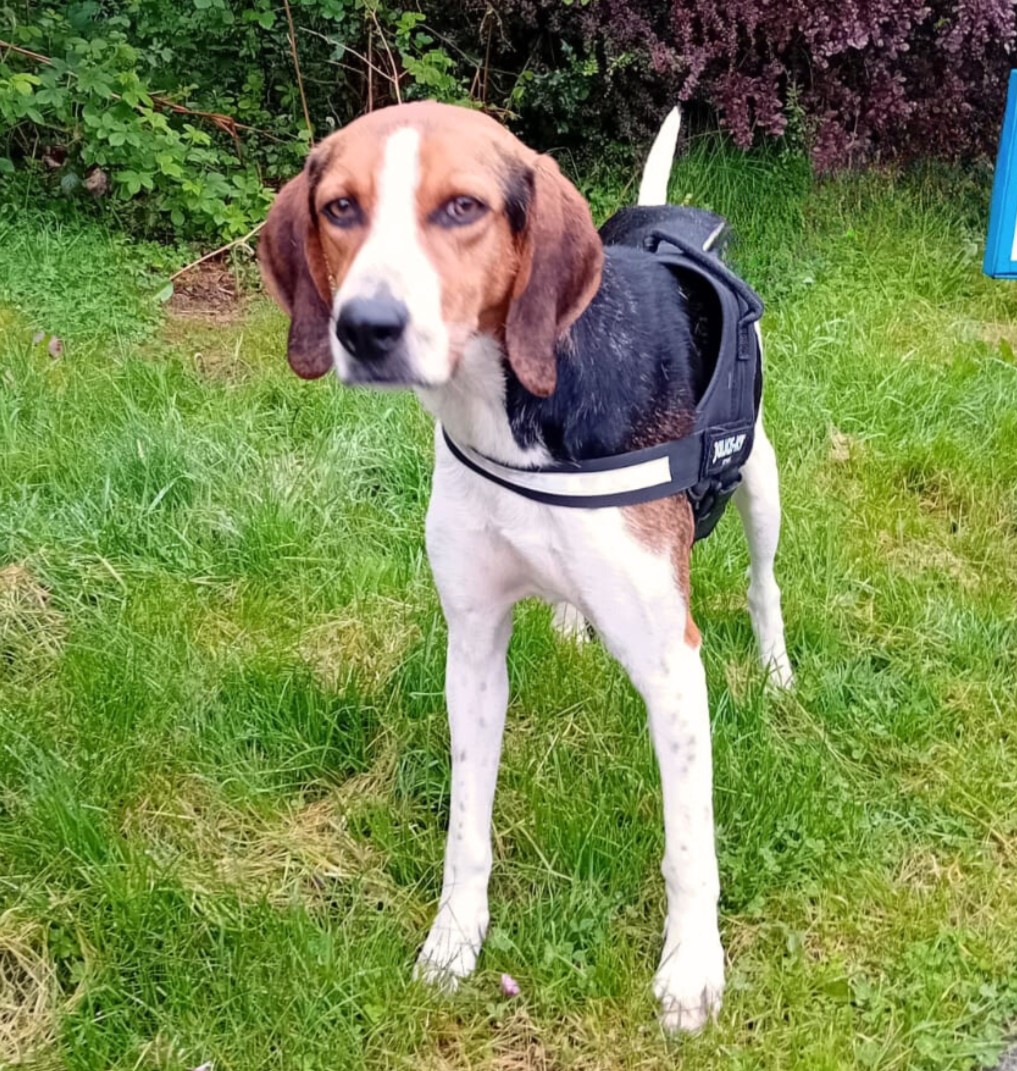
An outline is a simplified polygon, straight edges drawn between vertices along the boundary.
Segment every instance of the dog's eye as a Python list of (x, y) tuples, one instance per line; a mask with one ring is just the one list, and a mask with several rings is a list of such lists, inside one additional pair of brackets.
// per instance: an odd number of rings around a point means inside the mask
[(323, 212), (330, 222), (340, 227), (351, 227), (360, 224), (363, 219), (363, 213), (357, 201), (350, 197), (339, 197), (325, 204)]
[(448, 227), (463, 226), (474, 222), (486, 213), (487, 207), (484, 203), (477, 199), (467, 195), (460, 195), (450, 199), (439, 208), (432, 216), (432, 220), (440, 225)]

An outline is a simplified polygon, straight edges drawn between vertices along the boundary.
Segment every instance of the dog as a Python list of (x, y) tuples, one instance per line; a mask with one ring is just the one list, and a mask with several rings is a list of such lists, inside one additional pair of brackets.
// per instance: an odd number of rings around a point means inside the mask
[[(717, 1014), (723, 993), (724, 957), (717, 920), (719, 885), (713, 830), (710, 726), (700, 638), (690, 610), (689, 560), (696, 530), (691, 498), (685, 493), (629, 505), (574, 509), (528, 498), (463, 462), (464, 457), (527, 474), (652, 449), (687, 435), (706, 379), (694, 308), (670, 271), (637, 245), (603, 244), (587, 204), (549, 156), (536, 154), (491, 117), (470, 109), (417, 101), (369, 113), (325, 139), (310, 152), (303, 170), (278, 193), (259, 242), (259, 258), (266, 286), (291, 319), (286, 350), (292, 368), (307, 379), (335, 370), (342, 383), (411, 388), (436, 419), (434, 482), (426, 520), (426, 547), (448, 628), (446, 683), (452, 762), (450, 817), (439, 908), (416, 965), (417, 976), (449, 988), (473, 972), (488, 925), (492, 809), (508, 696), (506, 657), (515, 603), (532, 595), (548, 600), (561, 630), (582, 635), (588, 620), (643, 696), (662, 780), (665, 844), (662, 868), (667, 900), (663, 953), (653, 982), (664, 1029), (696, 1031)], [(781, 521), (776, 458), (758, 418), (734, 497), (750, 547), (749, 611), (764, 666), (776, 686), (792, 683), (774, 563)], [(640, 191), (640, 205), (664, 205), (680, 120), (676, 111), (666, 121), (650, 153)]]

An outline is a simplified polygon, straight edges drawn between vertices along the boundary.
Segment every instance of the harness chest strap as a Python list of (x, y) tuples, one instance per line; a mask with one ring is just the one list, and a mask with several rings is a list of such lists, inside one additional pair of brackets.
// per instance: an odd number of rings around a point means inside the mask
[(442, 428), (444, 439), (454, 457), (477, 474), (524, 497), (549, 505), (579, 508), (603, 508), (635, 505), (689, 491), (696, 485), (710, 480), (712, 469), (721, 470), (729, 458), (742, 452), (752, 432), (752, 422), (740, 426), (696, 432), (682, 439), (622, 455), (530, 470), (504, 465), (454, 441), (446, 429)]

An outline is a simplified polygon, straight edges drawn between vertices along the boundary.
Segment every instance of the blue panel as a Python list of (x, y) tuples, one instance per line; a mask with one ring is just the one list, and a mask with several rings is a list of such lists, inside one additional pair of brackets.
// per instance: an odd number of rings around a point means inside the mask
[(1002, 278), (1017, 278), (1017, 70), (1011, 70), (1008, 96), (1000, 142), (991, 201), (988, 236), (983, 266), (986, 275)]

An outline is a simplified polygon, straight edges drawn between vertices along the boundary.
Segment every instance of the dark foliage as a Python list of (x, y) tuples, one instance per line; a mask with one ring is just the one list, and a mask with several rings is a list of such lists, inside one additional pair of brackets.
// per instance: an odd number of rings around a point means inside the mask
[[(411, 10), (400, 0), (290, 0), (309, 111), (318, 138), (370, 107), (423, 96), (487, 107), (538, 148), (570, 150), (579, 165), (646, 138), (676, 99), (686, 102), (691, 124), (719, 122), (742, 148), (763, 137), (788, 136), (808, 150), (819, 170), (919, 155), (958, 160), (992, 152), (998, 128), (1011, 49), (1017, 39), (1016, 0), (546, 0), (422, 0)], [(271, 187), (298, 167), (308, 144), (284, 8), (275, 0), (79, 0), (64, 4), (12, 0), (0, 50), (0, 173), (34, 165), (57, 195), (116, 208), (121, 220), (146, 231), (191, 237), (241, 234), (263, 215)]]
[(1017, 8), (1012, 0), (669, 0), (598, 0), (582, 6), (535, 0), (511, 0), (501, 8), (503, 26), (512, 19), (517, 63), (525, 47), (533, 48), (532, 26), (541, 26), (544, 40), (537, 54), (550, 67), (555, 47), (570, 41), (577, 54), (597, 57), (597, 88), (573, 110), (557, 109), (558, 119), (577, 140), (593, 131), (623, 138), (653, 126), (675, 98), (704, 105), (714, 112), (739, 146), (748, 148), (759, 135), (781, 136), (789, 131), (804, 141), (820, 171), (872, 160), (929, 156), (957, 160), (990, 152), (999, 130), (1006, 78), (1017, 33)]

